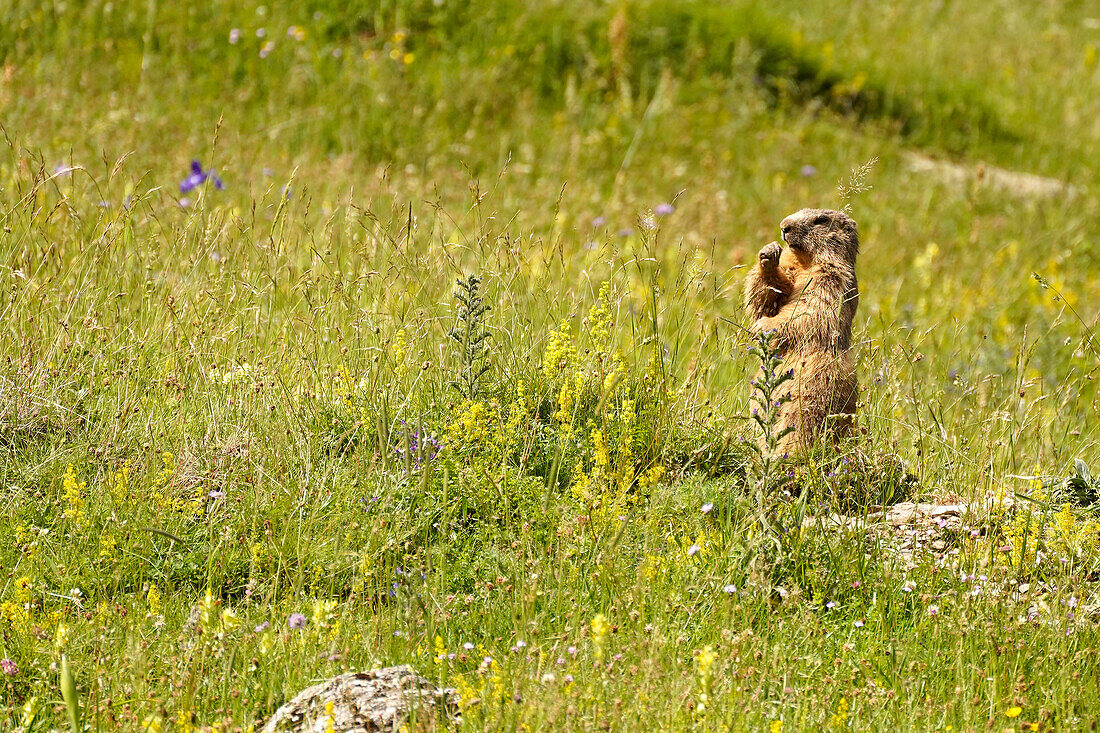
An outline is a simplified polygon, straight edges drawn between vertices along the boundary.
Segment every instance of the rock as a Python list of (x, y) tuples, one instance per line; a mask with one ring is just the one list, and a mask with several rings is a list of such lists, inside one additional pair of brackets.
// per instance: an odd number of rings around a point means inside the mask
[(263, 733), (291, 732), (298, 733), (325, 733), (330, 722), (326, 704), (332, 702), (332, 729), (338, 733), (369, 733), (375, 731), (392, 731), (400, 729), (414, 708), (417, 720), (433, 719), (440, 715), (456, 717), (459, 701), (455, 689), (438, 688), (429, 680), (419, 676), (408, 664), (361, 672), (346, 673), (306, 689), (276, 711), (263, 728)]
[(963, 504), (951, 504), (947, 505), (937, 505), (930, 512), (929, 516), (933, 518), (952, 516), (959, 516), (967, 510), (967, 506)]
[(898, 527), (908, 524), (913, 519), (916, 512), (916, 505), (909, 502), (898, 504), (890, 508), (886, 516), (887, 522), (893, 526)]

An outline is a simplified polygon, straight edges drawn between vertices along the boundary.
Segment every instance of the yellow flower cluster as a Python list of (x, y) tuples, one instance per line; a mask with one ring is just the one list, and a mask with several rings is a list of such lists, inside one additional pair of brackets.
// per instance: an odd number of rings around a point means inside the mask
[(559, 329), (549, 334), (544, 352), (543, 365), (544, 376), (549, 380), (555, 379), (559, 374), (568, 370), (577, 363), (577, 349), (573, 342), (571, 324), (566, 320), (562, 320)]
[(842, 696), (839, 701), (836, 709), (828, 721), (828, 728), (831, 730), (838, 730), (845, 727), (848, 721), (849, 703), (846, 697)]
[[(486, 648), (481, 644), (477, 644), (474, 654), (478, 657), (486, 659), (478, 668), (477, 672), (469, 675), (459, 675), (454, 677), (452, 681), (459, 693), (459, 707), (463, 710), (469, 709), (483, 700), (490, 699), (501, 700), (504, 695), (504, 683), (500, 668), (496, 661), (488, 658)], [(476, 681), (470, 681), (476, 674)]]
[(604, 282), (601, 287), (596, 302), (589, 311), (587, 320), (589, 336), (593, 348), (600, 354), (609, 354), (611, 343), (611, 329), (613, 321), (609, 302), (610, 288), (610, 282)]
[(353, 394), (354, 390), (354, 381), (350, 371), (346, 364), (341, 364), (337, 366), (337, 376), (334, 386), (334, 392), (338, 397), (345, 398)]
[(596, 660), (602, 663), (605, 659), (610, 631), (610, 625), (603, 614), (601, 613), (594, 616), (590, 624), (592, 633), (593, 644)]
[(66, 506), (63, 514), (64, 518), (72, 521), (77, 527), (81, 527), (85, 522), (85, 501), (83, 495), (87, 488), (86, 482), (78, 482), (73, 465), (69, 463), (63, 482), (64, 501)]
[(712, 691), (714, 674), (713, 669), (717, 656), (712, 647), (708, 646), (696, 654), (695, 658), (699, 687), (699, 695), (696, 710), (701, 712), (708, 707)]
[(639, 575), (648, 583), (652, 583), (664, 569), (666, 564), (665, 558), (660, 555), (647, 553), (639, 566)]
[(128, 459), (117, 471), (113, 473), (111, 483), (111, 493), (116, 502), (121, 502), (126, 500), (129, 495), (129, 489), (131, 469), (131, 463)]
[(492, 433), (491, 426), (491, 417), (486, 404), (482, 401), (465, 400), (457, 409), (455, 419), (447, 428), (447, 438), (452, 445), (460, 448), (481, 445), (488, 441)]
[(391, 344), (391, 357), (393, 364), (394, 373), (399, 379), (403, 379), (407, 373), (406, 357), (407, 353), (407, 335), (406, 330), (402, 329), (397, 331)]
[(156, 584), (155, 583), (150, 585), (146, 598), (149, 610), (146, 617), (154, 618), (161, 615), (162, 611), (162, 596)]
[(33, 616), (31, 609), (31, 581), (29, 577), (23, 576), (16, 580), (12, 587), (12, 593), (11, 598), (0, 603), (0, 619), (5, 620), (11, 629), (21, 634), (29, 634), (32, 628)]

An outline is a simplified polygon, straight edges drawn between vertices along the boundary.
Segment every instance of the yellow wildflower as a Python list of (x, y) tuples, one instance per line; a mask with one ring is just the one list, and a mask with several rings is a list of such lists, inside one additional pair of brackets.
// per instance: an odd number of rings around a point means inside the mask
[(85, 520), (85, 501), (82, 494), (87, 488), (86, 482), (78, 482), (73, 465), (69, 464), (63, 480), (64, 501), (67, 506), (62, 517), (72, 520), (77, 526), (81, 526)]

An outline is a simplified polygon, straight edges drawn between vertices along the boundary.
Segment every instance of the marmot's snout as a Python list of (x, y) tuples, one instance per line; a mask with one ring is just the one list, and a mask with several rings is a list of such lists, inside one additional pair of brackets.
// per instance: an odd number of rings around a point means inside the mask
[(796, 215), (792, 215), (784, 219), (781, 223), (781, 235), (784, 242), (795, 249), (804, 249), (801, 235), (803, 234), (795, 219)]

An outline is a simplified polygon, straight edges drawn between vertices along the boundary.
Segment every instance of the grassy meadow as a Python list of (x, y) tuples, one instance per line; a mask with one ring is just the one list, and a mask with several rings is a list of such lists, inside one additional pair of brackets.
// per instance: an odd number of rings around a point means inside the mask
[[(405, 663), (461, 695), (460, 730), (1079, 730), (1100, 719), (1100, 266), (1100, 16), (1089, 3), (626, 0), (614, 3), (418, 0), (193, 3), (11, 0), (0, 34), (0, 730), (252, 731), (302, 688), (345, 671)], [(859, 224), (861, 301), (854, 329), (861, 390), (858, 436), (834, 449), (773, 463), (752, 450), (762, 427), (749, 418), (749, 378), (760, 366), (741, 306), (743, 276), (784, 216), (802, 207), (848, 208)], [(887, 536), (834, 521), (905, 500), (972, 504), (976, 509), (938, 531), (940, 547), (903, 556)], [(1061, 181), (1054, 196), (1002, 184), (1001, 168)], [(914, 171), (914, 155), (952, 165)]]

